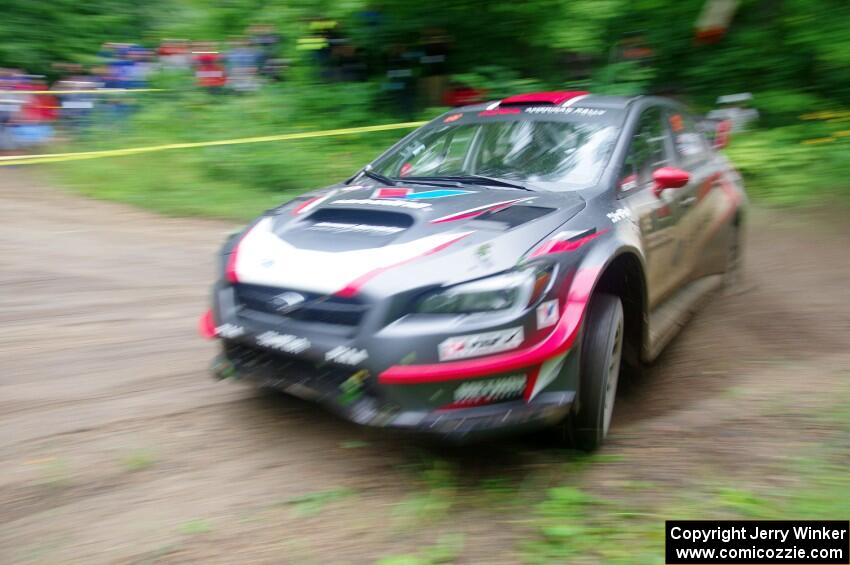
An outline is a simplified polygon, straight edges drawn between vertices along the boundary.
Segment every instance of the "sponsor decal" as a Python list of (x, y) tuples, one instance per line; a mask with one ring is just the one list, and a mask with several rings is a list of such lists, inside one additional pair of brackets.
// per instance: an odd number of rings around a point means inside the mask
[(522, 111), (518, 108), (498, 108), (486, 110), (479, 112), (478, 116), (482, 117), (518, 114)]
[(422, 200), (447, 197), (461, 195), (470, 193), (473, 191), (453, 189), (441, 189), (418, 192), (413, 192), (413, 190), (408, 188), (379, 188), (372, 194), (372, 198), (383, 199), (390, 198), (412, 200)]
[(363, 390), (363, 383), (369, 378), (369, 372), (363, 369), (356, 372), (339, 385), (340, 393), (338, 400), (339, 403), (345, 405), (352, 403), (362, 396)]
[(626, 208), (620, 208), (612, 212), (606, 214), (609, 219), (613, 223), (617, 223), (625, 219), (630, 219), (632, 216), (630, 209)]
[(364, 224), (353, 224), (334, 222), (318, 222), (307, 228), (311, 230), (330, 232), (334, 233), (347, 232), (353, 232), (377, 235), (389, 235), (404, 231), (404, 228), (392, 226), (388, 226)]
[(422, 202), (415, 202), (404, 199), (396, 198), (390, 199), (344, 199), (336, 200), (330, 203), (336, 205), (371, 205), (395, 207), (414, 209), (423, 209), (430, 208), (430, 204)]
[(487, 263), (491, 260), (492, 247), (490, 243), (485, 243), (478, 247), (475, 252), (478, 260), (483, 263)]
[(383, 188), (378, 188), (372, 193), (371, 198), (375, 199), (392, 198), (403, 198), (413, 191), (409, 188), (397, 188), (385, 187)]
[(280, 334), (274, 331), (267, 331), (256, 337), (256, 342), (259, 346), (292, 354), (298, 354), (306, 350), (312, 345), (308, 339), (288, 334)]
[(484, 381), (477, 381), (465, 382), (456, 388), (453, 396), (456, 404), (468, 404), (472, 405), (497, 401), (520, 396), (526, 387), (527, 375), (520, 374)]
[(464, 115), (461, 113), (457, 113), (446, 117), (443, 121), (445, 123), (450, 123), (456, 121), (462, 117)]
[(291, 291), (287, 291), (273, 297), (271, 300), (273, 306), (278, 313), (285, 314), (291, 312), (297, 309), (305, 302), (306, 298), (299, 293)]
[(234, 339), (240, 337), (245, 334), (245, 329), (241, 326), (229, 323), (225, 323), (215, 328), (215, 334), (220, 337), (227, 339)]
[(467, 358), (495, 353), (517, 348), (522, 344), (524, 337), (523, 327), (516, 327), (504, 330), (461, 336), (450, 337), (439, 344), (438, 349), (439, 360), (444, 361)]
[(368, 359), (368, 352), (364, 349), (360, 349), (344, 346), (337, 346), (325, 353), (325, 360), (347, 365), (357, 365)]
[(525, 109), (525, 113), (536, 114), (556, 114), (573, 115), (589, 117), (595, 117), (603, 115), (607, 112), (606, 110), (580, 107), (546, 106), (533, 106)]
[(443, 189), (439, 190), (433, 190), (413, 193), (406, 196), (406, 199), (411, 200), (418, 200), (440, 198), (455, 196), (471, 193), (474, 191), (451, 189)]
[(559, 306), (557, 298), (541, 303), (537, 308), (536, 313), (537, 325), (538, 329), (541, 329), (555, 325), (559, 318)]
[(533, 197), (519, 199), (509, 200), (477, 207), (444, 216), (431, 220), (431, 223), (440, 223), (473, 218), (484, 214), (488, 212), (496, 212), (509, 207), (517, 203), (529, 201), (535, 199)]

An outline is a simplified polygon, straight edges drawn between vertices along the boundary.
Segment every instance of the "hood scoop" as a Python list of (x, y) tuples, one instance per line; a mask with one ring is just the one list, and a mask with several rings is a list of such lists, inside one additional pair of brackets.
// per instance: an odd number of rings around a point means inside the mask
[(347, 251), (359, 249), (379, 247), (388, 244), (414, 224), (414, 218), (407, 214), (393, 211), (377, 210), (368, 210), (353, 208), (321, 208), (301, 220), (284, 224), (274, 230), (276, 235), (282, 239), (299, 248), (306, 249)]

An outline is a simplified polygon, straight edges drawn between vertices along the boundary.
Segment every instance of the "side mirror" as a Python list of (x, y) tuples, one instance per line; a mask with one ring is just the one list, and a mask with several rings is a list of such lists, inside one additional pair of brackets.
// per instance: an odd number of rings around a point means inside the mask
[(716, 125), (713, 146), (716, 149), (722, 149), (728, 146), (731, 129), (731, 120), (720, 120)]
[(690, 174), (686, 171), (673, 167), (663, 167), (653, 171), (654, 193), (658, 198), (664, 190), (679, 188), (684, 186), (690, 181)]

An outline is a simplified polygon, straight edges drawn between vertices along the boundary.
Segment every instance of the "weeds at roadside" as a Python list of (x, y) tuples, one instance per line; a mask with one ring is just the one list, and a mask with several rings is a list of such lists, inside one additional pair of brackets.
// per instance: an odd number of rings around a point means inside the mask
[(156, 458), (152, 451), (144, 449), (138, 449), (127, 455), (122, 460), (123, 465), (129, 472), (138, 472), (153, 466), (156, 462)]
[(209, 533), (212, 529), (212, 525), (208, 520), (202, 519), (192, 519), (178, 526), (178, 530), (181, 534), (188, 535), (195, 535)]
[(435, 544), (426, 548), (420, 552), (415, 554), (405, 554), (385, 557), (377, 561), (377, 565), (437, 565), (441, 564), (452, 563), (460, 557), (463, 547), (465, 537), (461, 534), (448, 534), (440, 537)]
[(404, 523), (409, 524), (439, 520), (451, 509), (456, 500), (457, 488), (454, 468), (448, 462), (437, 460), (432, 463), (430, 467), (420, 472), (421, 480), (424, 484), (424, 491), (409, 497), (397, 505), (393, 512), (394, 516)]
[(371, 444), (367, 441), (357, 440), (347, 440), (349, 441), (344, 441), (340, 443), (340, 447), (344, 449), (357, 449), (367, 447)]
[(293, 506), (296, 514), (303, 517), (317, 514), (330, 504), (353, 496), (357, 493), (351, 489), (347, 488), (336, 488), (323, 491), (318, 491), (297, 496), (284, 501), (284, 504)]

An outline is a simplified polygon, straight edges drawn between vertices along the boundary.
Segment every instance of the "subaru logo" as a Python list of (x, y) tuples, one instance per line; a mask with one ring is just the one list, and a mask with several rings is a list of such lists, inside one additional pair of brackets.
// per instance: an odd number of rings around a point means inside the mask
[(296, 292), (288, 291), (273, 297), (271, 301), (274, 308), (278, 313), (285, 314), (294, 311), (306, 300), (304, 296)]

